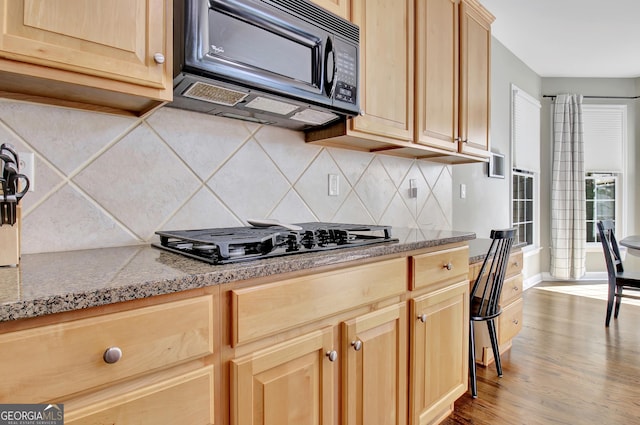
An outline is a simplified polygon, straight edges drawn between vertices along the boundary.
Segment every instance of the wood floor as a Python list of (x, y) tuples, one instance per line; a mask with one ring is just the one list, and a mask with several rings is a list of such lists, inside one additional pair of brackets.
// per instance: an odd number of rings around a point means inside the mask
[[(507, 424), (521, 425), (554, 424), (587, 425), (640, 424), (640, 306), (622, 304), (618, 320), (612, 319), (609, 329), (604, 326), (606, 301), (544, 290), (537, 286), (524, 292), (524, 327), (514, 341), (512, 350), (502, 358), (503, 378), (497, 378), (494, 365), (478, 368), (478, 398), (474, 400), (467, 394), (456, 402), (454, 413), (442, 424), (502, 425)], [(559, 285), (552, 283), (543, 283), (538, 286)]]

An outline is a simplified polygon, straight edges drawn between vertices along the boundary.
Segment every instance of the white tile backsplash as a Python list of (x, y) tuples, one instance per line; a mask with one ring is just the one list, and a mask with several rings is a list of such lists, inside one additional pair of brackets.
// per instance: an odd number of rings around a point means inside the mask
[[(21, 102), (0, 100), (0, 142), (12, 142), (20, 152), (34, 152), (36, 159), (35, 192), (28, 192), (23, 201), (22, 253), (33, 253), (143, 244), (154, 241), (156, 230), (240, 226), (249, 218), (273, 218), (285, 222), (327, 221), (384, 224), (401, 227), (426, 226), (451, 230), (452, 214), (452, 189), (451, 166), (306, 144), (303, 133), (169, 108), (160, 109), (144, 119), (139, 119)], [(328, 196), (328, 174), (337, 174), (340, 179), (340, 195)], [(408, 198), (409, 178), (418, 180), (418, 198)]]

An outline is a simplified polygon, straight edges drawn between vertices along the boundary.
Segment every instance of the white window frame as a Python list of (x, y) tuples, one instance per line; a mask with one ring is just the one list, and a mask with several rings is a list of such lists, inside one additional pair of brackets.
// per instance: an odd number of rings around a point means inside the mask
[[(537, 143), (537, 148), (539, 151), (541, 144), (539, 131), (536, 136), (531, 134), (517, 135), (517, 128), (527, 128), (518, 124), (515, 119), (519, 118), (525, 122), (540, 122), (540, 114), (541, 104), (537, 99), (515, 85), (511, 84), (510, 122), (511, 126), (510, 137), (511, 135), (511, 173), (509, 185), (510, 189), (510, 217), (511, 225), (515, 226), (513, 214), (514, 197), (513, 196), (513, 180), (514, 173), (521, 173), (527, 175), (531, 175), (533, 179), (533, 216), (532, 231), (533, 233), (532, 244), (525, 246), (522, 251), (526, 252), (540, 249), (540, 168), (541, 164), (533, 165), (534, 169), (517, 169), (516, 159), (517, 141), (524, 141), (527, 143)], [(516, 117), (516, 104), (519, 100), (530, 106), (521, 110), (533, 112), (537, 109), (537, 115), (528, 117), (520, 116)], [(536, 159), (540, 160), (539, 154)]]
[[(583, 116), (585, 109), (600, 110), (618, 110), (622, 112), (621, 133), (621, 157), (620, 170), (606, 170), (596, 169), (585, 162), (585, 178), (587, 173), (598, 174), (612, 174), (616, 176), (616, 190), (615, 194), (616, 208), (615, 215), (616, 231), (616, 235), (622, 235), (626, 234), (627, 222), (627, 214), (623, 213), (627, 211), (627, 201), (632, 194), (628, 192), (627, 188), (631, 189), (634, 186), (627, 180), (631, 174), (628, 168), (628, 144), (629, 142), (627, 134), (628, 106), (625, 104), (583, 104)], [(601, 249), (601, 242), (587, 242), (587, 248), (597, 250)], [(587, 144), (585, 144), (585, 149), (587, 148)]]
[(526, 245), (525, 249), (537, 249), (540, 245), (539, 233), (540, 214), (539, 201), (540, 197), (539, 188), (539, 173), (524, 170), (512, 169), (512, 173), (510, 185), (511, 189), (511, 210), (510, 208), (511, 223), (512, 227), (517, 227), (517, 225), (525, 222), (515, 221), (515, 217), (513, 216), (514, 204), (518, 200), (514, 198), (513, 194), (514, 188), (513, 181), (515, 176), (524, 176), (532, 179), (532, 194), (531, 199), (533, 204), (532, 207), (532, 215), (531, 219), (532, 229), (532, 239), (531, 244)]
[[(616, 235), (621, 234), (622, 229), (621, 228), (622, 219), (620, 194), (622, 193), (621, 188), (621, 183), (623, 175), (622, 173), (614, 172), (585, 172), (585, 180), (597, 178), (597, 175), (610, 175), (615, 181), (615, 191), (614, 195), (615, 209), (614, 216)], [(591, 242), (587, 241), (588, 247), (595, 247), (599, 249), (601, 248), (601, 244), (598, 240)], [(594, 225), (598, 221), (594, 213)], [(592, 174), (595, 176), (587, 176), (587, 174)], [(585, 197), (585, 203), (587, 200)]]

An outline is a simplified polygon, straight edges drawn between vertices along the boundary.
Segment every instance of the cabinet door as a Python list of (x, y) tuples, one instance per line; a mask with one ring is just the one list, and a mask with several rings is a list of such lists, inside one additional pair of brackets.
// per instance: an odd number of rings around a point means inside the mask
[(489, 157), (489, 149), (490, 71), (490, 54), (491, 38), (490, 25), (492, 18), (485, 15), (489, 13), (476, 8), (469, 4), (466, 0), (462, 0), (460, 7), (460, 131), (461, 142), (459, 152), (480, 156)]
[(464, 280), (456, 284), (448, 286), (440, 290), (417, 297), (411, 301), (410, 383), (410, 414), (412, 425), (421, 425), (430, 423), (449, 414), (453, 409), (453, 402), (467, 391), (468, 381), (469, 294), (468, 280)]
[(406, 306), (403, 302), (347, 321), (342, 324), (343, 382), (343, 395), (342, 416), (344, 425), (404, 425), (407, 421), (406, 403), (407, 391), (406, 377), (407, 373), (407, 351)]
[(165, 64), (156, 62), (153, 57), (157, 53), (163, 55), (167, 62), (172, 53), (165, 48), (166, 37), (167, 8), (164, 0), (0, 0), (0, 56), (8, 59), (91, 75), (153, 88), (163, 89), (171, 85), (165, 75)]
[(458, 94), (459, 65), (458, 58), (459, 36), (458, 0), (422, 0), (416, 2), (416, 59), (417, 63), (416, 82), (416, 142), (422, 144), (454, 151), (458, 150)]
[(327, 353), (333, 353), (333, 328), (329, 327), (294, 339), (231, 361), (231, 422), (235, 425), (331, 425), (333, 421), (333, 403), (336, 366)]
[(350, 0), (310, 0), (314, 3), (341, 17), (348, 19), (350, 18), (349, 9), (350, 4)]
[(413, 138), (413, 69), (414, 65), (413, 18), (413, 0), (352, 0), (352, 21), (360, 27), (360, 85), (359, 89), (360, 105), (364, 115), (349, 121), (353, 131), (365, 133), (373, 137), (377, 136), (409, 141)]

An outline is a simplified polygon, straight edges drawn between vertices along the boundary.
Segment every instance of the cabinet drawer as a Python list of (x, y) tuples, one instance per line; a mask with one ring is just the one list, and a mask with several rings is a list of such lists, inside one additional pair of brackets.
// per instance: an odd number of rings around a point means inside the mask
[[(81, 391), (210, 354), (213, 350), (213, 301), (211, 297), (203, 296), (129, 311), (116, 313), (0, 335), (0, 372), (3, 382), (0, 392), (0, 403), (39, 403)], [(109, 364), (103, 359), (104, 351), (111, 347), (119, 347), (123, 355), (117, 362)]]
[(424, 288), (434, 284), (451, 280), (459, 280), (459, 276), (467, 277), (469, 270), (469, 258), (467, 245), (458, 247), (440, 250), (411, 257), (412, 272), (411, 287), (412, 290)]
[(504, 308), (502, 313), (499, 317), (498, 322), (498, 336), (499, 344), (501, 345), (513, 339), (520, 331), (522, 327), (523, 311), (523, 300), (520, 299)]
[(398, 258), (339, 270), (311, 275), (232, 291), (232, 330), (234, 346), (270, 335), (356, 307), (373, 303), (383, 299), (404, 294), (406, 290), (407, 272), (406, 259)]
[(140, 424), (214, 424), (213, 409), (214, 391), (213, 366), (207, 366), (195, 371), (140, 388), (119, 394), (105, 400), (98, 400), (80, 409), (74, 409), (73, 404), (65, 404), (65, 424), (72, 425), (117, 424), (121, 423)]
[(510, 254), (508, 265), (507, 264), (506, 276), (512, 276), (516, 274), (520, 274), (522, 272), (523, 264), (523, 255), (522, 251), (518, 251)]
[(504, 307), (509, 303), (518, 298), (522, 296), (523, 283), (523, 279), (521, 273), (504, 280), (503, 287), (500, 299), (500, 305)]

